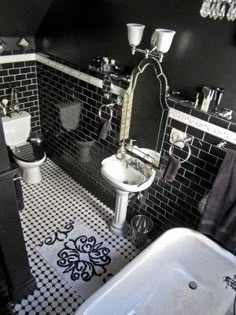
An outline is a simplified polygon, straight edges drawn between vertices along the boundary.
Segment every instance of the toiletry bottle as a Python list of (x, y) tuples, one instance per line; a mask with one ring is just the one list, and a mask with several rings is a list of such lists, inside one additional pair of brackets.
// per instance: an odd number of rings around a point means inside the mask
[(202, 88), (203, 99), (201, 107), (201, 111), (206, 112), (208, 112), (211, 100), (212, 100), (214, 94), (214, 90), (210, 89), (210, 88), (205, 86), (205, 87)]
[(103, 72), (109, 72), (110, 71), (109, 58), (107, 57), (103, 57)]
[(194, 108), (195, 109), (197, 109), (199, 104), (199, 98), (200, 94), (198, 91), (195, 97)]
[(95, 67), (98, 73), (99, 72), (101, 71), (102, 61), (102, 57), (99, 55), (94, 59), (95, 63)]
[(126, 154), (125, 145), (125, 141), (122, 141), (122, 143), (117, 152), (116, 157), (121, 160), (123, 160), (125, 158)]
[(224, 94), (225, 90), (222, 88), (217, 88), (215, 94), (215, 103), (214, 112), (218, 112), (220, 103)]
[(144, 169), (144, 176), (149, 177), (152, 175), (152, 168), (153, 170), (152, 165), (148, 164), (145, 164)]
[(116, 71), (116, 63), (115, 59), (111, 59), (110, 65), (110, 69), (111, 73), (115, 73)]

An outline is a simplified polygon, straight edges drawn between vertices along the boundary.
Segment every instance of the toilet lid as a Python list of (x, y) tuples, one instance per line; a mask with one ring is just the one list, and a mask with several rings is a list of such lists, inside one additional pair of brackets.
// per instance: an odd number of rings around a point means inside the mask
[(45, 154), (45, 153), (42, 148), (38, 147), (40, 146), (33, 145), (30, 143), (29, 143), (24, 144), (24, 145), (16, 147), (12, 150), (14, 155), (16, 159), (21, 160), (25, 162), (35, 162), (40, 160), (44, 158)]

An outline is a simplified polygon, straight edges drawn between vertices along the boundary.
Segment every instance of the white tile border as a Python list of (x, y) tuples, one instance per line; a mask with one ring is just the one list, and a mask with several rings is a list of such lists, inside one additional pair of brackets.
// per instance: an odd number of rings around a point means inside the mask
[(36, 55), (35, 53), (32, 53), (28, 54), (21, 54), (11, 55), (1, 56), (0, 54), (0, 64), (10, 63), (17, 62), (34, 61), (36, 60)]
[[(37, 61), (49, 66), (55, 69), (63, 72), (76, 78), (84, 81), (88, 83), (96, 86), (102, 88), (103, 81), (90, 75), (84, 73), (62, 64), (58, 62), (52, 60), (45, 55), (36, 53), (32, 53), (30, 54), (22, 54), (16, 55), (0, 56), (0, 64), (7, 63), (19, 62), (28, 61)], [(174, 109), (170, 108), (169, 117), (201, 130), (205, 132), (215, 136), (221, 139), (236, 145), (236, 133), (213, 124), (190, 115)], [(113, 93), (117, 95), (124, 95), (124, 89), (113, 85)]]
[[(47, 57), (46, 55), (37, 53), (32, 53), (30, 54), (22, 54), (14, 55), (0, 56), (0, 64), (17, 62), (32, 61), (37, 61), (49, 66), (55, 69), (63, 72), (78, 79), (82, 80), (88, 83), (96, 86), (100, 88), (102, 88), (103, 82), (104, 81), (95, 77), (74, 69), (68, 66), (62, 64), (56, 61), (54, 61)], [(120, 88), (120, 87), (113, 85), (112, 91), (114, 94), (123, 96), (124, 92), (124, 89)]]
[(221, 139), (236, 145), (236, 133), (227, 129), (218, 126), (208, 122), (195, 117), (177, 110), (172, 108), (170, 108), (169, 115), (169, 117), (186, 124), (196, 128), (202, 130), (202, 131), (217, 137)]

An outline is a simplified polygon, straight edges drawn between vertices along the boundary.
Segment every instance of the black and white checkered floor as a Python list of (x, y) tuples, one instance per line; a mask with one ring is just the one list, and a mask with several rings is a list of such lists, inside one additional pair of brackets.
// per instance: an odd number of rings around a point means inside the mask
[(19, 315), (27, 314), (34, 315), (74, 314), (77, 308), (83, 301), (78, 292), (71, 288), (64, 279), (59, 276), (56, 272), (40, 255), (36, 250), (36, 246), (50, 234), (60, 228), (66, 223), (70, 221), (78, 221), (97, 232), (103, 239), (107, 241), (122, 255), (129, 260), (132, 260), (138, 253), (134, 246), (130, 242), (129, 237), (123, 238), (114, 236), (109, 230), (108, 226), (113, 214), (112, 210), (106, 206), (51, 161), (47, 160), (41, 168), (43, 180), (39, 185), (27, 185), (23, 183), (23, 190), (24, 194), (25, 208), (21, 213), (21, 220), (29, 258), (31, 269), (37, 283), (37, 289), (25, 299), (15, 306), (15, 313)]

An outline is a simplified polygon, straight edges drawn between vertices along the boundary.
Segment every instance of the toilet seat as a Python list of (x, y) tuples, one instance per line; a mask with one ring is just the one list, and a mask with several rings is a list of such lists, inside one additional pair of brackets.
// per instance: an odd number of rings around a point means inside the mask
[(17, 147), (12, 148), (12, 152), (14, 156), (17, 160), (25, 162), (30, 163), (36, 162), (41, 160), (45, 157), (45, 153), (43, 149), (40, 147), (36, 145), (34, 145), (30, 143), (26, 143)]

